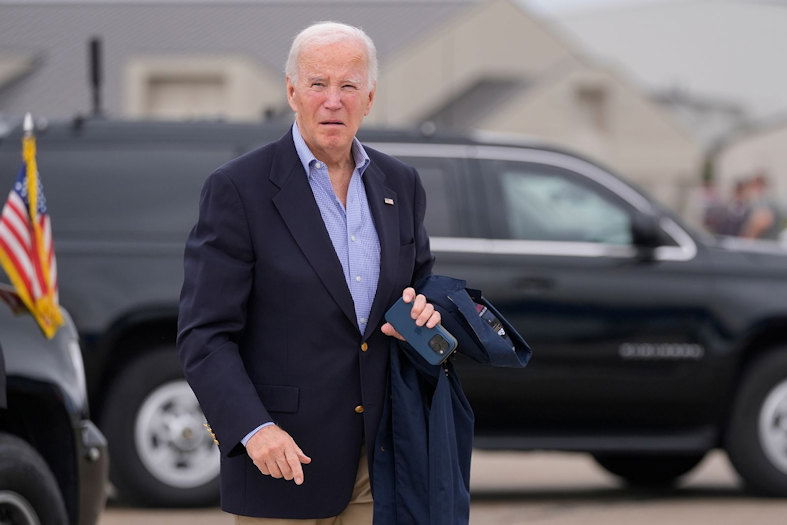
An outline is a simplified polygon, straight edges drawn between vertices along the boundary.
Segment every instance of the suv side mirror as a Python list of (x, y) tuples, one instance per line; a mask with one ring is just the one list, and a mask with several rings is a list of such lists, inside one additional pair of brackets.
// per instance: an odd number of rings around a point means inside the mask
[(658, 216), (649, 214), (637, 214), (632, 217), (631, 228), (631, 232), (633, 245), (637, 248), (638, 254), (641, 259), (653, 259), (655, 248), (661, 245), (661, 230)]

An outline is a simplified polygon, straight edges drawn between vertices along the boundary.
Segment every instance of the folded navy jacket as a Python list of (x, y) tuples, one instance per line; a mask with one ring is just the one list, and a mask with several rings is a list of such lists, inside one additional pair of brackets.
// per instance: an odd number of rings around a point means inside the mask
[[(449, 359), (441, 365), (431, 365), (406, 343), (392, 338), (390, 353), (390, 376), (386, 401), (379, 429), (372, 468), (372, 486), (374, 498), (374, 525), (456, 525), (468, 523), (470, 502), (469, 481), (473, 436), (473, 413)], [(443, 276), (427, 276), (414, 286), (441, 313), (441, 323), (458, 341), (457, 351), (481, 363), (502, 367), (525, 367), (531, 356), (531, 349), (513, 327), (477, 290), (467, 289), (465, 281)]]

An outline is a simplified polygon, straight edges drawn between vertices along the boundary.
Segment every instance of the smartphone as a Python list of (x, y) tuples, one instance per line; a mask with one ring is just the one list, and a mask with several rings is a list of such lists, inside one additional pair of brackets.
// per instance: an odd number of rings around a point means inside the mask
[(412, 303), (407, 303), (400, 297), (386, 313), (385, 318), (426, 361), (434, 365), (440, 365), (457, 349), (457, 339), (439, 324), (432, 328), (425, 326), (417, 326), (411, 316)]

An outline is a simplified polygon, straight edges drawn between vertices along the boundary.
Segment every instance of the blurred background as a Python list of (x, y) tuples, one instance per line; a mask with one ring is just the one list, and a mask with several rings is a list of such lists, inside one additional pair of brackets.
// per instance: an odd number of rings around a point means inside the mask
[[(287, 124), (293, 119), (284, 94), (283, 66), (293, 35), (314, 21), (335, 20), (362, 27), (377, 44), (380, 72), (375, 105), (364, 126), (416, 130), (424, 136), (455, 134), (491, 141), (544, 143), (568, 149), (601, 164), (641, 188), (699, 232), (787, 243), (787, 70), (781, 71), (783, 49), (787, 49), (787, 0), (286, 0), (256, 1), (208, 0), (0, 0), (0, 137), (15, 129), (30, 110), (43, 130), (49, 122), (86, 119)], [(746, 494), (722, 452), (712, 453), (693, 474), (666, 493), (623, 488), (582, 454), (478, 452), (473, 463), (473, 523), (631, 523), (782, 523), (787, 507), (783, 499), (759, 500)], [(104, 525), (135, 523), (230, 523), (215, 507), (186, 510), (146, 510), (113, 499), (98, 522)], [(172, 327), (158, 321), (143, 328), (156, 335)], [(90, 41), (98, 52), (97, 69), (91, 70)], [(143, 338), (136, 336), (122, 347), (127, 355)], [(131, 358), (109, 370), (119, 375)], [(99, 299), (92, 309), (106, 308)], [(171, 346), (171, 335), (159, 338)], [(45, 147), (38, 153), (45, 165)], [(88, 338), (83, 344), (101, 346)], [(203, 179), (214, 166), (205, 166)]]
[(779, 68), (787, 10), (779, 0), (549, 0), (299, 1), (102, 1), (32, 0), (25, 2), (0, 2), (0, 115), (8, 124), (30, 109), (47, 118), (67, 118), (91, 112), (86, 49), (88, 38), (99, 37), (103, 44), (103, 111), (108, 117), (140, 119), (220, 119), (232, 121), (288, 121), (292, 118), (282, 90), (282, 63), (293, 34), (313, 20), (334, 19), (364, 27), (376, 42), (382, 67), (376, 105), (366, 124), (526, 136), (572, 148), (622, 173), (696, 225), (738, 233), (736, 227), (715, 216), (705, 220), (706, 210), (737, 206), (764, 183), (770, 199), (782, 207), (787, 199), (787, 158), (783, 148), (786, 75)]

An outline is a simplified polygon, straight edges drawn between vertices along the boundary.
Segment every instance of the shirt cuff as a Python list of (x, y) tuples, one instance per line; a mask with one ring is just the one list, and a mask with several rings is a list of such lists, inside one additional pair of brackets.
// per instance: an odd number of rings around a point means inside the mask
[(242, 437), (241, 442), (243, 445), (245, 447), (250, 439), (256, 432), (265, 427), (276, 424), (273, 422), (267, 422), (257, 427), (250, 432), (243, 438)]

